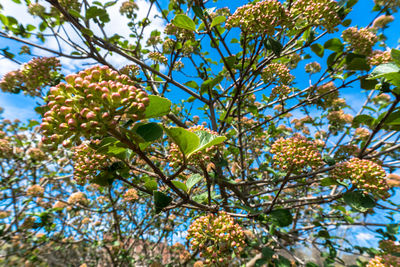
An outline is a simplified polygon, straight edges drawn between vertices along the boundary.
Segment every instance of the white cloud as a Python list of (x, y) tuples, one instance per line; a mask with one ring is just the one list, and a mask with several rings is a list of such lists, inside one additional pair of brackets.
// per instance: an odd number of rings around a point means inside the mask
[(13, 70), (15, 70), (19, 68), (19, 65), (16, 63), (6, 58), (0, 58), (0, 78), (5, 74)]
[(370, 241), (370, 240), (375, 238), (372, 234), (368, 233), (360, 233), (356, 235), (356, 239), (358, 239), (360, 241), (366, 242)]

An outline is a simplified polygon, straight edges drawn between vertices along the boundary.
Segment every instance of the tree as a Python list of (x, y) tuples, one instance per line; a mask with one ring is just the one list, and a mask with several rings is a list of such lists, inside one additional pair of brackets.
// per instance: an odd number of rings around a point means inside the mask
[[(397, 174), (399, 152), (400, 50), (387, 48), (385, 34), (400, 3), (394, 0), (375, 0), (374, 17), (366, 27), (353, 26), (348, 16), (357, 1), (311, 0), (282, 1), (270, 0), (250, 2), (231, 11), (215, 1), (182, 0), (139, 2), (130, 1), (12, 0), (35, 17), (34, 24), (26, 24), (2, 12), (0, 37), (21, 43), (21, 53), (30, 56), (30, 61), (3, 76), (0, 87), (5, 92), (26, 94), (44, 102), (34, 109), (41, 115), (40, 127), (32, 120), (28, 125), (3, 120), (0, 144), (3, 159), (1, 182), (3, 188), (1, 238), (4, 264), (115, 266), (137, 266), (141, 264), (184, 266), (312, 266), (342, 264), (345, 254), (358, 256), (357, 266), (397, 266), (399, 261), (398, 228), (398, 200), (394, 197), (400, 178)], [(380, 236), (379, 247), (362, 247), (339, 232), (346, 227), (373, 231)], [(349, 89), (359, 97), (366, 91), (366, 100), (358, 111), (342, 97)], [(129, 35), (110, 30), (113, 20), (128, 19)], [(69, 72), (61, 71), (67, 60), (89, 65)], [(298, 251), (309, 246), (319, 252), (321, 259), (311, 259)], [(19, 57), (7, 47), (1, 50), (4, 57), (19, 64)], [(164, 28), (151, 30), (154, 21), (162, 21)], [(51, 55), (31, 58), (41, 51)], [(120, 18), (110, 15), (119, 7)]]

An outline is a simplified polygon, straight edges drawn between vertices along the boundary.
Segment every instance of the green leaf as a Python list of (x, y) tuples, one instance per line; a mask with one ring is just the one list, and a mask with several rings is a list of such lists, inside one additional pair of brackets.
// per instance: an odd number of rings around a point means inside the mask
[(320, 44), (316, 43), (312, 45), (311, 44), (311, 49), (317, 56), (322, 57), (323, 57), (324, 53), (324, 47)]
[(189, 131), (181, 127), (165, 127), (164, 129), (167, 135), (173, 140), (175, 144), (177, 144), (183, 154), (186, 156), (200, 146), (200, 139), (196, 134)]
[(214, 145), (220, 144), (226, 140), (226, 138), (225, 136), (221, 136), (215, 135), (205, 131), (198, 131), (194, 133), (200, 138), (199, 146), (194, 150), (186, 155), (189, 157), (194, 153), (201, 151)]
[(363, 70), (368, 71), (370, 70), (370, 66), (367, 62), (366, 57), (362, 55), (359, 55), (351, 53), (346, 56), (346, 69), (349, 70)]
[(278, 57), (279, 57), (281, 53), (283, 48), (282, 44), (278, 41), (272, 38), (268, 38), (264, 43), (266, 49), (271, 50), (272, 50), (274, 54)]
[(399, 68), (396, 64), (390, 63), (386, 63), (388, 64), (383, 64), (378, 66), (373, 70), (371, 74), (371, 78), (384, 78), (390, 82), (397, 86), (400, 86), (400, 66)]
[(400, 111), (396, 111), (392, 113), (387, 117), (387, 119), (385, 120), (385, 124), (388, 125), (400, 125)]
[(148, 95), (149, 100), (149, 104), (146, 108), (145, 113), (145, 117), (146, 119), (151, 118), (155, 118), (160, 117), (166, 115), (170, 112), (171, 106), (171, 101), (165, 98), (158, 96), (152, 95)]
[(187, 186), (183, 183), (179, 181), (171, 181), (174, 186), (178, 188), (179, 189), (180, 189), (185, 192), (189, 191), (188, 190)]
[(156, 123), (154, 122), (150, 122), (152, 123), (143, 124), (139, 126), (135, 129), (135, 132), (147, 142), (151, 142), (156, 140), (162, 137), (163, 133), (163, 128)]
[(271, 259), (272, 259), (272, 257), (275, 253), (272, 249), (268, 247), (263, 247), (261, 253), (262, 251), (262, 258), (268, 261)]
[(110, 172), (106, 171), (102, 171), (93, 178), (90, 182), (101, 186), (108, 186), (112, 184), (115, 179), (115, 176)]
[(325, 42), (324, 47), (326, 49), (328, 49), (337, 52), (342, 52), (344, 48), (344, 46), (340, 39), (338, 38), (333, 38)]
[(192, 174), (188, 179), (186, 182), (187, 191), (188, 191), (195, 185), (203, 179), (203, 178), (204, 177), (199, 174)]
[(149, 190), (152, 191), (153, 191), (157, 190), (158, 186), (157, 182), (156, 181), (156, 180), (148, 178), (149, 179), (145, 182), (144, 187)]
[(329, 177), (327, 178), (325, 178), (321, 180), (320, 185), (322, 186), (326, 186), (337, 185), (338, 183), (333, 179)]
[(292, 265), (290, 261), (286, 258), (280, 255), (279, 255), (278, 259), (274, 259), (273, 261), (275, 265), (273, 266), (278, 267), (291, 267)]
[(105, 9), (99, 8), (95, 6), (92, 6), (87, 9), (85, 17), (89, 20), (90, 19), (97, 18), (97, 16), (100, 20), (101, 21), (105, 23), (110, 21), (109, 15)]
[(371, 126), (375, 120), (372, 116), (364, 114), (362, 114), (355, 117), (354, 118), (352, 122), (353, 127), (358, 127), (361, 125), (359, 124), (364, 124), (368, 126)]
[(180, 28), (186, 29), (191, 31), (195, 31), (196, 30), (196, 26), (194, 21), (187, 16), (183, 14), (179, 14), (175, 16), (175, 17), (172, 21), (172, 23), (176, 26)]
[(391, 56), (395, 63), (399, 66), (400, 66), (400, 50), (396, 49), (392, 49), (391, 52)]
[(185, 82), (184, 85), (185, 85), (192, 88), (197, 89), (199, 89), (199, 85), (194, 81), (187, 81), (189, 82)]
[(156, 213), (160, 213), (161, 212), (163, 208), (167, 207), (172, 201), (172, 199), (171, 197), (166, 195), (165, 193), (157, 191), (154, 191), (153, 194), (155, 209)]
[(288, 209), (278, 209), (271, 211), (269, 215), (272, 222), (281, 227), (285, 227), (290, 225), (291, 224), (293, 220), (293, 216), (292, 215)]
[(318, 265), (312, 262), (307, 262), (309, 263), (306, 263), (305, 267), (320, 267)]
[(211, 28), (222, 23), (226, 21), (226, 17), (224, 16), (219, 16), (215, 17), (212, 21), (211, 26)]
[(204, 17), (203, 11), (201, 7), (199, 6), (193, 6), (192, 8), (196, 16), (197, 16), (201, 19), (205, 18)]
[(378, 83), (378, 81), (376, 80), (374, 80), (363, 78), (361, 79), (360, 80), (360, 87), (363, 89), (367, 90), (371, 90), (375, 89), (375, 87)]
[(349, 191), (344, 194), (343, 198), (346, 204), (347, 204), (354, 209), (359, 211), (361, 212), (365, 212), (374, 207), (375, 207), (376, 203), (372, 196), (364, 194), (363, 192), (359, 191)]

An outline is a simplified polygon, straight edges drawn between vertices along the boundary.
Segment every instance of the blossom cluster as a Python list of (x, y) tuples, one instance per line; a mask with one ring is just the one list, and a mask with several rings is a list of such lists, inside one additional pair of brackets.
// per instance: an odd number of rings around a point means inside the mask
[(154, 61), (162, 64), (167, 65), (168, 61), (168, 60), (162, 53), (156, 52), (150, 52), (148, 56), (148, 57)]
[(31, 186), (26, 190), (26, 195), (34, 197), (42, 196), (44, 192), (44, 188), (40, 185), (39, 184), (35, 184)]
[(125, 192), (123, 196), (123, 200), (127, 202), (134, 202), (139, 199), (139, 197), (136, 190), (133, 188), (128, 189), (126, 192)]
[(362, 127), (355, 129), (354, 135), (356, 139), (360, 139), (363, 140), (369, 137), (370, 135), (370, 131), (366, 128), (360, 128)]
[(12, 146), (7, 138), (4, 138), (0, 139), (0, 157), (4, 159), (12, 156), (13, 150)]
[(373, 25), (372, 27), (376, 29), (383, 28), (388, 24), (393, 21), (394, 21), (394, 17), (390, 15), (382, 15), (380, 16), (374, 20)]
[(215, 266), (215, 264), (225, 264), (230, 262), (233, 253), (238, 254), (242, 249), (245, 244), (245, 236), (243, 230), (238, 224), (234, 222), (233, 218), (224, 212), (219, 212), (217, 215), (211, 214), (196, 219), (189, 227), (187, 239), (190, 240), (191, 248), (193, 251), (198, 249), (202, 253), (199, 255), (207, 260), (203, 262), (207, 265)]
[(249, 4), (239, 7), (227, 20), (226, 24), (226, 28), (239, 27), (244, 32), (252, 34), (259, 34), (272, 36), (277, 29), (281, 27), (284, 28), (292, 25), (289, 13), (278, 0), (265, 0), (265, 1), (261, 1), (254, 4)]
[[(204, 164), (208, 162), (212, 159), (215, 154), (217, 150), (222, 145), (214, 145), (205, 149), (206, 150), (196, 152), (191, 155), (187, 162), (189, 164), (194, 164), (198, 165), (200, 163)], [(182, 163), (182, 155), (178, 146), (173, 142), (170, 146), (168, 159), (170, 167), (175, 167)], [(195, 133), (201, 131), (203, 131), (214, 135), (218, 135), (218, 133), (214, 132), (207, 128), (202, 125), (194, 126), (187, 129), (189, 131)]]
[(385, 104), (389, 103), (391, 100), (391, 96), (388, 94), (383, 93), (379, 94), (372, 98), (372, 102), (376, 105)]
[(372, 52), (371, 56), (367, 58), (367, 61), (369, 65), (373, 66), (377, 66), (383, 64), (388, 63), (392, 60), (390, 51), (382, 51), (376, 50)]
[(400, 0), (374, 0), (375, 4), (381, 6), (387, 7), (392, 9), (392, 10), (396, 12), (398, 7), (400, 7)]
[(290, 75), (290, 70), (286, 65), (279, 63), (271, 63), (264, 68), (261, 75), (264, 82), (267, 83), (275, 83), (279, 85), (289, 85), (293, 82), (294, 78), (294, 77), (291, 73)]
[(38, 3), (30, 3), (28, 6), (28, 13), (32, 14), (31, 15), (40, 17), (44, 15), (45, 13), (45, 7)]
[(382, 197), (386, 197), (387, 195), (388, 186), (385, 178), (386, 174), (384, 170), (381, 166), (374, 162), (369, 160), (356, 158), (352, 158), (349, 160), (339, 164), (336, 168), (331, 171), (331, 174), (333, 178), (339, 181), (343, 181), (349, 179), (355, 187), (377, 195)]
[[(74, 178), (79, 184), (83, 184), (87, 181), (89, 181), (95, 177), (99, 170), (104, 169), (108, 167), (112, 164), (113, 159), (111, 159), (105, 155), (100, 154), (90, 147), (88, 143), (83, 143), (73, 148), (74, 154), (73, 153), (74, 169)], [(98, 142), (101, 140), (95, 140), (91, 142)]]
[(74, 192), (76, 193), (72, 193), (68, 199), (68, 203), (71, 204), (76, 204), (87, 205), (88, 201), (87, 197), (86, 197), (85, 193), (81, 192)]
[(272, 144), (270, 152), (274, 154), (273, 159), (277, 162), (275, 165), (280, 168), (287, 171), (290, 170), (294, 173), (300, 173), (304, 171), (304, 169), (308, 167), (314, 169), (322, 165), (322, 159), (316, 143), (308, 140), (305, 137), (298, 135), (290, 138), (286, 138), (281, 137)]
[(312, 62), (307, 64), (306, 63), (305, 70), (306, 72), (312, 74), (317, 73), (321, 71), (321, 65), (317, 62)]
[(176, 26), (172, 23), (170, 23), (165, 26), (164, 33), (168, 35), (172, 35), (176, 37), (178, 41), (185, 40), (193, 40), (194, 38), (194, 32), (186, 29), (180, 28)]
[(378, 40), (377, 36), (372, 32), (369, 29), (363, 28), (358, 29), (357, 27), (350, 27), (348, 28), (342, 32), (342, 36), (343, 40), (349, 43), (350, 47), (356, 54), (367, 55), (367, 56), (371, 54), (373, 46), (375, 45)]
[(138, 6), (134, 1), (130, 0), (123, 2), (120, 8), (119, 12), (123, 15), (125, 14), (129, 16), (133, 16), (131, 15), (136, 11), (134, 10), (138, 10)]
[(342, 128), (345, 125), (352, 122), (353, 120), (353, 116), (349, 114), (343, 113), (345, 112), (341, 109), (339, 110), (335, 110), (329, 111), (328, 115), (327, 113), (327, 118), (330, 124), (331, 129), (334, 130), (338, 130)]
[(146, 92), (135, 87), (133, 82), (125, 75), (120, 75), (106, 66), (94, 66), (77, 74), (69, 75), (65, 78), (66, 83), (61, 83), (56, 86), (51, 88), (48, 97), (47, 110), (40, 126), (44, 136), (42, 141), (47, 144), (51, 143), (56, 144), (65, 139), (63, 144), (67, 145), (74, 141), (79, 141), (81, 136), (91, 139), (92, 136), (97, 136), (106, 133), (108, 129), (115, 127), (121, 121), (126, 121), (130, 120), (134, 122), (143, 118), (146, 107), (149, 103), (149, 99)]
[(337, 2), (332, 0), (296, 0), (293, 4), (290, 11), (293, 18), (297, 18), (298, 21), (304, 21), (308, 25), (314, 25), (326, 30), (327, 32), (331, 33), (336, 31), (336, 26), (340, 24), (341, 20), (339, 17), (337, 12), (338, 8)]
[(281, 99), (288, 96), (293, 90), (292, 88), (286, 85), (279, 85), (275, 87), (274, 87), (271, 92), (270, 96), (270, 100), (272, 100), (278, 97), (280, 99)]
[(0, 88), (5, 92), (18, 93), (22, 91), (26, 94), (32, 96), (40, 96), (41, 88), (45, 86), (50, 85), (53, 81), (57, 73), (60, 69), (61, 65), (58, 59), (54, 57), (37, 57), (22, 65), (22, 67), (18, 70), (13, 71), (6, 73), (0, 82)]

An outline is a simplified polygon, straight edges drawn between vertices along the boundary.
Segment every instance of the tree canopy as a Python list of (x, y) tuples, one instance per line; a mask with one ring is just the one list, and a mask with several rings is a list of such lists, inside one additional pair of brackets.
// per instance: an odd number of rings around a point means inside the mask
[[(400, 6), (399, 0), (375, 0), (368, 25), (357, 25), (349, 18), (354, 7), (364, 4), (354, 0), (286, 0), (242, 1), (235, 3), (213, 0), (130, 0), (126, 1), (52, 0), (5, 0), (0, 5), (0, 37), (4, 44), (0, 49), (2, 57), (17, 66), (2, 76), (0, 86), (4, 94), (24, 94), (35, 99), (38, 120), (20, 121), (1, 118), (0, 125), (0, 253), (0, 263), (6, 266), (346, 266), (400, 266), (399, 224), (400, 149), (400, 50), (389, 46), (387, 34)], [(357, 232), (376, 239), (369, 246), (357, 241)], [(26, 13), (26, 17), (14, 17), (6, 12), (11, 5)]]

